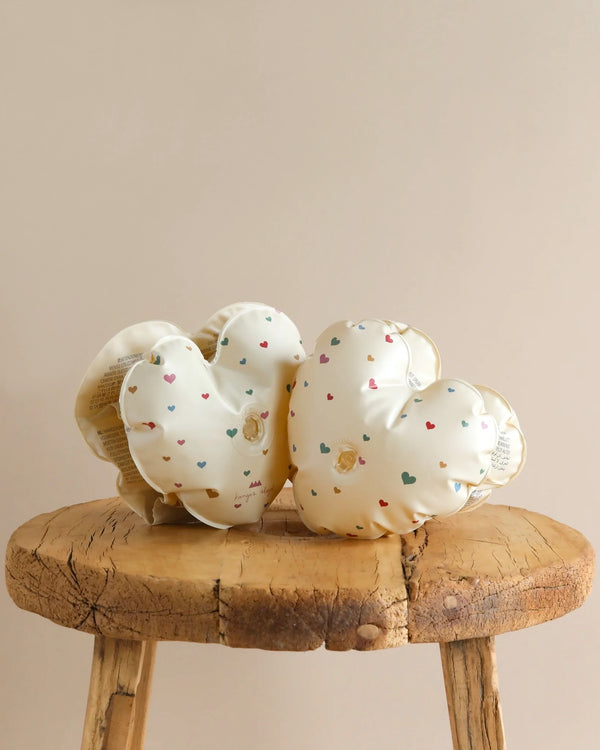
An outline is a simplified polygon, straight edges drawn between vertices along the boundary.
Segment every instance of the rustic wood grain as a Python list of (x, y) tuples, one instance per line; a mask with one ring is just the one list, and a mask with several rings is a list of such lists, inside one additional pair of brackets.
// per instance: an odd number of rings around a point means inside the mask
[(220, 574), (220, 555), (227, 533), (200, 525), (150, 527), (117, 497), (71, 506), (32, 519), (17, 530), (8, 543), (6, 565), (7, 587), (18, 606), (37, 613), (62, 625), (93, 634), (125, 639), (176, 640), (219, 643), (218, 585)]
[(131, 729), (130, 742), (130, 746), (129, 750), (143, 750), (145, 742), (146, 728), (152, 685), (156, 655), (157, 645), (156, 641), (144, 641), (145, 646), (144, 650), (141, 670), (134, 703), (133, 725)]
[(7, 587), (17, 605), (74, 629), (121, 639), (179, 640), (278, 650), (309, 650), (325, 644), (326, 648), (367, 650), (401, 645), (407, 642), (407, 607), (399, 537), (354, 544), (335, 538), (321, 538), (306, 529), (291, 508), (291, 491), (287, 491), (258, 524), (226, 530), (211, 529), (201, 524), (149, 527), (117, 498), (75, 505), (32, 519), (14, 533), (7, 548)]
[(407, 606), (401, 558), (401, 542), (398, 537), (354, 544), (340, 538), (315, 536), (305, 528), (294, 511), (282, 510), (266, 516), (259, 533), (240, 528), (229, 530), (220, 585), (221, 640), (227, 645), (283, 650), (304, 650), (317, 648), (323, 644), (330, 650), (368, 650), (404, 645), (407, 641)]
[(316, 536), (302, 525), (294, 509), (290, 490), (285, 490), (258, 524), (219, 531), (200, 524), (150, 527), (116, 497), (70, 506), (32, 519), (14, 532), (6, 549), (6, 588), (17, 605), (63, 625), (96, 635), (82, 750), (142, 750), (156, 640), (176, 640), (278, 650), (337, 649), (381, 649), (413, 642), (439, 642), (455, 750), (505, 750), (498, 690), (493, 635), (554, 619), (581, 605), (592, 588), (594, 553), (588, 541), (578, 532), (547, 517), (516, 508), (487, 504), (468, 514), (430, 521), (412, 534), (367, 542)]
[(493, 635), (556, 618), (581, 605), (590, 590), (593, 573), (593, 550), (580, 533), (544, 516), (515, 508), (487, 504), (472, 513), (430, 522), (412, 534), (365, 542), (315, 535), (303, 526), (292, 507), (291, 491), (287, 489), (258, 524), (223, 531), (198, 524), (150, 527), (117, 498), (75, 505), (31, 519), (14, 533), (7, 548), (6, 570), (8, 591), (19, 606), (73, 629), (120, 639), (190, 641), (279, 650), (308, 650), (324, 645), (330, 649), (380, 649), (415, 642), (444, 642)]
[(113, 639), (96, 636), (94, 648), (88, 700), (81, 749), (86, 750), (142, 750), (144, 738), (146, 719), (156, 643), (152, 642)]
[(454, 750), (506, 750), (500, 702), (497, 675), (495, 647), (493, 636), (440, 644), (442, 663)]
[(559, 617), (581, 605), (589, 593), (593, 578), (594, 554), (591, 546), (582, 534), (548, 517), (518, 508), (487, 504), (472, 512), (429, 522), (412, 534), (402, 538), (406, 581), (409, 598), (409, 641), (414, 642), (446, 642), (494, 635), (527, 627)]

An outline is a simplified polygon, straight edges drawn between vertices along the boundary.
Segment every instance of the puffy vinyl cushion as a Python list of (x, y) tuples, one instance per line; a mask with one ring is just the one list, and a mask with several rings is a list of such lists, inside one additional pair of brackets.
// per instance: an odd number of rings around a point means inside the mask
[(431, 517), (449, 515), (484, 502), (493, 488), (506, 484), (521, 470), (525, 457), (525, 444), (516, 416), (508, 403), (492, 389), (474, 386), (459, 379), (440, 379), (439, 355), (433, 342), (420, 331), (392, 321), (366, 320), (356, 324), (345, 320), (331, 326), (318, 338), (314, 353), (299, 366), (293, 385), (288, 422), (289, 445), (295, 472), (293, 483), (297, 507), (304, 523), (315, 532), (370, 539), (393, 533), (409, 533)]
[[(112, 461), (121, 470), (117, 483), (122, 498), (150, 523), (190, 520), (190, 516), (220, 528), (257, 521), (290, 475), (286, 419), (293, 375), (305, 355), (298, 330), (288, 317), (272, 307), (256, 303), (238, 303), (218, 312), (193, 336), (168, 323), (154, 322), (139, 324), (119, 333), (103, 348), (88, 370), (76, 402), (76, 418), (87, 442), (100, 457)], [(105, 374), (112, 372), (111, 387), (107, 388)]]

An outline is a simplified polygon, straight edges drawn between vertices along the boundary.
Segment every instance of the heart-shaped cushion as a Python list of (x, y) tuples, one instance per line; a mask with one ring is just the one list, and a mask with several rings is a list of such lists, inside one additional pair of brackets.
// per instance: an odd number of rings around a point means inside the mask
[(286, 420), (292, 380), (304, 353), (297, 329), (285, 315), (268, 306), (253, 306), (229, 315), (216, 336), (210, 337), (213, 347), (203, 346), (204, 352), (191, 337), (170, 334), (154, 343), (147, 357), (133, 365), (124, 376), (119, 403), (131, 455), (140, 473), (149, 485), (167, 496), (175, 495), (193, 517), (220, 528), (257, 521), (285, 483), (291, 468), (286, 435)]
[(492, 488), (507, 483), (521, 469), (525, 454), (524, 441), (515, 414), (503, 398), (490, 389), (477, 388), (461, 380), (440, 380), (437, 349), (423, 333), (390, 321), (370, 320), (355, 324), (345, 321), (332, 325), (318, 339), (314, 354), (299, 367), (290, 403), (288, 426), (291, 456), (295, 466), (294, 492), (299, 512), (306, 526), (319, 533), (334, 533), (350, 537), (373, 538), (392, 533), (409, 533), (431, 517), (454, 514), (470, 502), (475, 505), (487, 498)]
[[(87, 443), (96, 455), (118, 467), (117, 489), (122, 498), (150, 524), (184, 522), (192, 518), (179, 496), (176, 477), (162, 487), (151, 479), (154, 475), (152, 451), (141, 447), (135, 461), (130, 451), (128, 436), (136, 449), (138, 438), (152, 421), (158, 434), (165, 431), (161, 420), (169, 418), (171, 427), (187, 412), (174, 403), (168, 402), (164, 414), (142, 420), (149, 424), (138, 427), (132, 421), (133, 433), (126, 433), (119, 404), (119, 398), (129, 408), (128, 397), (135, 398), (139, 386), (129, 382), (124, 386), (124, 379), (136, 363), (145, 364), (154, 351), (152, 374), (157, 373), (164, 340), (183, 338), (197, 358), (200, 351), (206, 369), (212, 373), (214, 392), (211, 408), (220, 397), (223, 408), (232, 412), (268, 402), (274, 407), (259, 407), (257, 428), (266, 425), (261, 441), (270, 439), (285, 448), (266, 452), (263, 467), (264, 477), (249, 478), (247, 484), (260, 480), (273, 490), (264, 494), (263, 508), (272, 491), (283, 484), (288, 475), (285, 419), (280, 416), (287, 410), (293, 374), (304, 354), (297, 328), (284, 314), (265, 304), (244, 302), (231, 305), (217, 312), (194, 334), (190, 335), (176, 325), (160, 321), (138, 323), (119, 332), (101, 350), (90, 365), (80, 386), (75, 405), (76, 421)], [(214, 472), (219, 470), (217, 461), (213, 460), (205, 478), (212, 472), (210, 483), (201, 485), (209, 491), (224, 480), (215, 481)], [(229, 459), (223, 454), (219, 469), (226, 481), (229, 471)], [(177, 469), (176, 459), (165, 452), (158, 460)], [(194, 424), (201, 435), (210, 433), (211, 423)], [(181, 381), (166, 379), (162, 383), (173, 386), (171, 394), (181, 386)], [(152, 394), (147, 390), (142, 396), (151, 410)], [(250, 343), (257, 340), (260, 358), (256, 358)], [(252, 349), (253, 356), (242, 355), (245, 346)], [(257, 485), (245, 493), (257, 494)], [(248, 514), (248, 508), (231, 522)], [(200, 464), (207, 459), (198, 457), (196, 463)], [(176, 457), (180, 460), (185, 451), (181, 450)], [(267, 411), (271, 412), (267, 418), (260, 417)], [(135, 415), (135, 401), (130, 408)]]

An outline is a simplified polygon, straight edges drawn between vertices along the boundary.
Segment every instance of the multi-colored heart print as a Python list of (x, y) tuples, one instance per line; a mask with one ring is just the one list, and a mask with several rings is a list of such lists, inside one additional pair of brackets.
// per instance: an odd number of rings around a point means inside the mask
[(126, 428), (130, 452), (140, 472), (149, 485), (165, 495), (173, 493), (193, 516), (211, 525), (222, 528), (257, 521), (289, 477), (289, 458), (286, 439), (286, 422), (289, 400), (287, 388), (304, 353), (296, 327), (286, 316), (270, 307), (254, 306), (230, 317), (218, 333), (213, 356), (208, 360), (190, 337), (170, 335), (155, 343), (148, 355), (129, 370), (121, 387), (120, 410)]
[(192, 515), (221, 526), (257, 520), (290, 474), (286, 437), (286, 415), (294, 372), (305, 356), (297, 327), (282, 313), (262, 303), (236, 303), (217, 312), (193, 335), (172, 324), (159, 321), (140, 322), (116, 334), (101, 350), (88, 369), (78, 393), (75, 410), (77, 422), (87, 443), (100, 458), (113, 462), (119, 469), (117, 484), (120, 496), (149, 523), (185, 521)]
[(305, 525), (317, 532), (369, 539), (392, 533), (408, 533), (433, 516), (451, 515), (467, 505), (486, 500), (492, 487), (504, 484), (517, 474), (524, 461), (525, 445), (514, 413), (505, 400), (489, 388), (478, 388), (460, 380), (440, 380), (440, 359), (434, 343), (420, 331), (391, 321), (367, 320), (356, 324), (346, 321), (330, 326), (318, 339), (314, 354), (299, 367), (295, 380), (309, 385), (292, 389), (287, 427), (295, 465), (294, 492), (299, 511)]

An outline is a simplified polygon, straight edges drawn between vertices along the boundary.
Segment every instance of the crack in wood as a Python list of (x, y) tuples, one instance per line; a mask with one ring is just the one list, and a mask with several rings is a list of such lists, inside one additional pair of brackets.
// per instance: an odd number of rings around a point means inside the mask
[[(63, 509), (30, 523), (36, 528), (20, 541), (20, 529), (10, 538), (6, 566), (7, 587), (18, 605), (70, 627), (108, 635), (125, 634), (284, 649), (385, 647), (407, 642), (460, 639), (485, 631), (502, 632), (560, 616), (583, 602), (591, 585), (594, 553), (580, 534), (545, 517), (500, 506), (484, 506), (468, 516), (433, 521), (397, 541), (357, 542), (314, 536), (298, 537), (289, 510), (269, 513), (249, 530), (241, 527), (224, 532), (204, 527), (147, 527), (119, 502), (111, 499)], [(362, 640), (356, 631), (363, 625), (378, 627), (380, 634), (374, 641)]]

